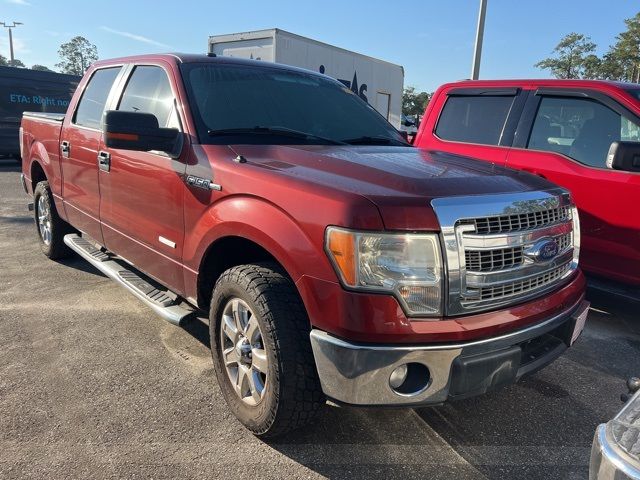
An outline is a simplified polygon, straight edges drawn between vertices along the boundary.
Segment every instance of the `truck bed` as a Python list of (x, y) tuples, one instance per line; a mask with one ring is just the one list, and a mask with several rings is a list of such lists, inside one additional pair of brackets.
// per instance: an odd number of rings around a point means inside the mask
[(21, 123), (22, 133), (20, 140), (22, 144), (23, 172), (27, 181), (27, 188), (30, 194), (35, 186), (33, 182), (38, 176), (32, 167), (32, 160), (37, 158), (45, 170), (45, 175), (48, 180), (59, 211), (63, 212), (63, 207), (61, 202), (62, 186), (60, 171), (60, 137), (65, 113), (24, 112)]
[(65, 113), (57, 113), (35, 112), (24, 112), (22, 117), (26, 117), (39, 119), (58, 122), (62, 123), (65, 117)]

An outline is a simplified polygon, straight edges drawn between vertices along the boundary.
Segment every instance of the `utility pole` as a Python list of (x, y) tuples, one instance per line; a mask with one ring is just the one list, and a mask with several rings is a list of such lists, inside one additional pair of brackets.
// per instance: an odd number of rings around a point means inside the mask
[(13, 21), (11, 26), (7, 24), (9, 23), (1, 22), (0, 21), (0, 25), (8, 29), (9, 33), (10, 56), (10, 60), (11, 64), (12, 65), (14, 61), (14, 53), (13, 44), (12, 33), (12, 29), (18, 26), (24, 24), (21, 22), (17, 22)]
[(475, 43), (474, 53), (472, 67), (471, 79), (476, 81), (479, 77), (479, 74), (481, 57), (483, 40), (487, 1), (488, 0), (480, 0), (480, 7), (478, 17), (477, 29)]

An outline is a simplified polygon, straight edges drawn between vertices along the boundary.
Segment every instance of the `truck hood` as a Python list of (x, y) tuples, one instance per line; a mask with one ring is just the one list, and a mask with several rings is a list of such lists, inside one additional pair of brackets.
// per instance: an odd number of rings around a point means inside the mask
[(361, 195), (373, 202), (380, 211), (386, 228), (404, 230), (431, 229), (439, 227), (430, 203), (432, 199), (442, 197), (521, 192), (553, 188), (552, 184), (537, 176), (460, 156), (408, 147), (364, 146), (280, 146), (234, 145), (233, 149), (254, 165), (279, 172), (288, 176)]

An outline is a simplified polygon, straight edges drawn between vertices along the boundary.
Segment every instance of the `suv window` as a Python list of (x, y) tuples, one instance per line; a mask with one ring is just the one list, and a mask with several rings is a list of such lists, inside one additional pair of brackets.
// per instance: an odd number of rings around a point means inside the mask
[(570, 157), (584, 164), (594, 167), (606, 168), (606, 157), (611, 143), (615, 141), (640, 141), (640, 128), (636, 122), (619, 114), (602, 104), (592, 99), (568, 97), (543, 97), (539, 106), (528, 143), (527, 148), (532, 149), (556, 152)]
[(75, 113), (73, 122), (77, 125), (98, 129), (101, 128), (103, 114), (108, 96), (121, 67), (114, 67), (96, 70), (91, 78), (84, 91)]
[(120, 110), (148, 113), (155, 115), (161, 127), (174, 126), (169, 124), (176, 121), (174, 110), (174, 98), (168, 78), (165, 72), (161, 67), (153, 66), (136, 66), (128, 81), (118, 108)]
[(515, 96), (492, 96), (488, 95), (476, 96), (465, 96), (450, 96), (446, 102), (439, 118), (435, 133), (441, 139), (461, 142), (491, 145), (498, 145), (510, 109)]

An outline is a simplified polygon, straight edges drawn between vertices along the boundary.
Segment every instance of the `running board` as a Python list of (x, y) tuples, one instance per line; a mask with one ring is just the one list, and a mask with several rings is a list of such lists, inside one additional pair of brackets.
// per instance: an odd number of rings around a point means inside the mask
[(69, 234), (64, 237), (65, 244), (105, 275), (127, 289), (146, 304), (160, 316), (171, 323), (177, 325), (186, 317), (195, 311), (184, 305), (178, 304), (178, 296), (172, 292), (160, 290), (146, 280), (142, 276), (115, 260), (113, 256), (103, 251), (84, 238), (76, 234)]

